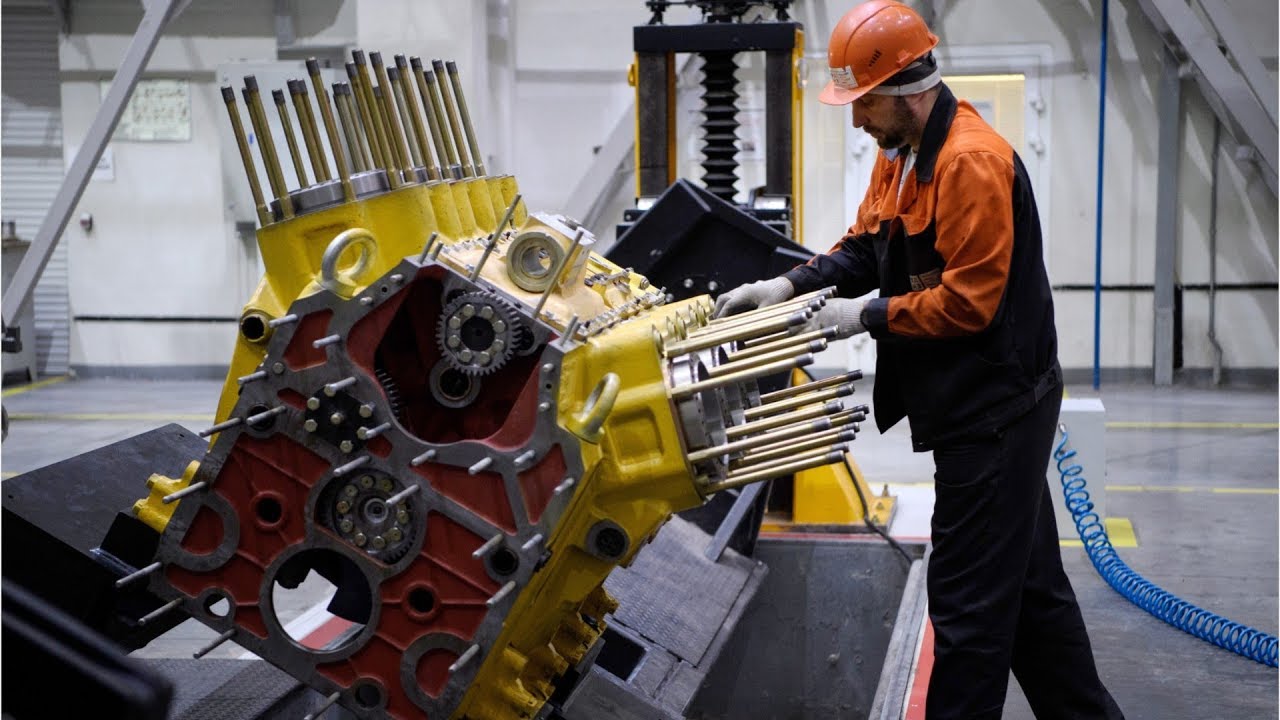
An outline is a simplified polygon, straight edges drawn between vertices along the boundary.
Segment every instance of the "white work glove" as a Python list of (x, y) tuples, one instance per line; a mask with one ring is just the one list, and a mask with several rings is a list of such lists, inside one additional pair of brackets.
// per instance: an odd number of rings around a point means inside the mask
[(759, 281), (742, 285), (719, 296), (715, 302), (714, 317), (718, 318), (772, 305), (788, 300), (794, 295), (794, 287), (784, 276), (772, 279)]
[(867, 330), (862, 321), (861, 316), (866, 301), (856, 299), (834, 298), (829, 298), (824, 306), (808, 321), (806, 330), (818, 330), (836, 326), (836, 339), (848, 338), (861, 333)]

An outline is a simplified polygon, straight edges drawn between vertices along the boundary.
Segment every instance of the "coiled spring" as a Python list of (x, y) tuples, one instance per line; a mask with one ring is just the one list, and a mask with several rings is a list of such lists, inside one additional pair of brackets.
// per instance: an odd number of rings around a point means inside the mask
[(1059, 425), (1062, 437), (1053, 454), (1061, 479), (1065, 503), (1072, 517), (1087, 554), (1097, 571), (1111, 587), (1134, 604), (1167, 623), (1196, 637), (1271, 667), (1278, 667), (1278, 637), (1235, 622), (1183, 600), (1143, 578), (1121, 559), (1112, 545), (1105, 528), (1090, 499), (1081, 465), (1069, 461), (1078, 453), (1067, 449), (1068, 435), (1065, 425)]

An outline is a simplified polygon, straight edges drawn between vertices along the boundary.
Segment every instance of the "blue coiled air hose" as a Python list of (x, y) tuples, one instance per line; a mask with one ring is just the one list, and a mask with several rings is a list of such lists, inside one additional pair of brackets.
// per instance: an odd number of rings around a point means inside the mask
[(1053, 452), (1061, 478), (1065, 503), (1072, 517), (1087, 554), (1097, 571), (1110, 586), (1134, 604), (1167, 623), (1196, 637), (1271, 667), (1278, 667), (1278, 637), (1235, 622), (1183, 600), (1148, 581), (1132, 569), (1119, 557), (1108, 536), (1105, 528), (1090, 499), (1081, 465), (1069, 462), (1078, 452), (1067, 449), (1068, 435), (1065, 425), (1059, 425), (1063, 437)]

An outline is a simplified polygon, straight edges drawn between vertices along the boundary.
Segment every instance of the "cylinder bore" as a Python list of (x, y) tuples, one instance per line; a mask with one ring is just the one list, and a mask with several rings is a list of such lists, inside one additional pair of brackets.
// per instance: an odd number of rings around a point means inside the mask
[(430, 375), (430, 390), (437, 403), (446, 407), (455, 408), (467, 407), (478, 397), (481, 387), (481, 378), (465, 373), (454, 367), (445, 360), (441, 360), (432, 369)]
[(553, 282), (556, 269), (560, 267), (564, 258), (565, 250), (556, 239), (546, 233), (538, 231), (526, 231), (518, 235), (510, 244), (507, 251), (507, 268), (510, 279), (520, 288), (529, 292), (544, 292)]

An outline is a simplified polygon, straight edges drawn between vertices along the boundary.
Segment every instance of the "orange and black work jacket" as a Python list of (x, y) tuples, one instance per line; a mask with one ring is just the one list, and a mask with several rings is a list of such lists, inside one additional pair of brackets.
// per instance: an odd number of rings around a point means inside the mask
[(786, 273), (797, 295), (834, 284), (842, 297), (857, 297), (879, 288), (880, 297), (868, 301), (861, 319), (879, 345), (873, 399), (878, 428), (883, 432), (906, 416), (910, 422), (914, 449), (918, 451), (998, 433), (1061, 383), (1051, 293), (1044, 264), (1038, 213), (1026, 170), (1011, 146), (986, 123), (968, 102), (959, 102), (944, 84), (925, 127), (915, 164), (899, 188), (905, 160), (880, 153), (855, 223), (833, 249)]

